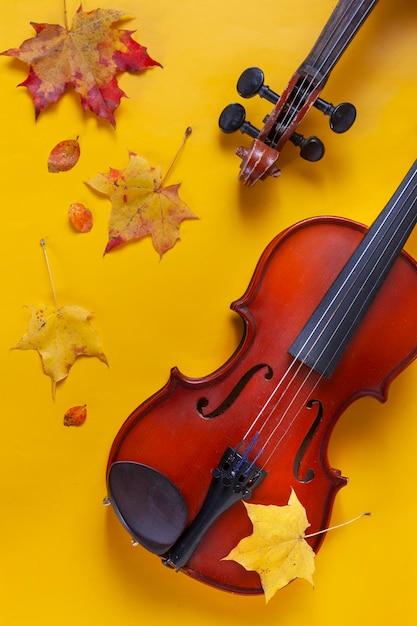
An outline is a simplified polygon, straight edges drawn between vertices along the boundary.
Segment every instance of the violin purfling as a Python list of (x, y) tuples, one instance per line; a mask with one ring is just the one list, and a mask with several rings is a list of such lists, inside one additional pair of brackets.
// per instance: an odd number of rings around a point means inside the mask
[[(344, 218), (327, 216), (307, 219), (280, 233), (263, 252), (245, 294), (231, 306), (244, 320), (245, 332), (235, 352), (221, 368), (204, 378), (188, 378), (174, 368), (166, 385), (132, 412), (116, 436), (110, 451), (107, 470), (108, 499), (119, 519), (134, 540), (161, 558), (164, 564), (214, 587), (242, 594), (259, 594), (262, 590), (258, 574), (224, 558), (253, 529), (242, 500), (250, 498), (253, 504), (285, 505), (293, 489), (306, 511), (310, 535), (328, 529), (334, 498), (347, 479), (329, 465), (327, 453), (329, 439), (339, 417), (352, 402), (367, 394), (385, 402), (390, 381), (417, 357), (417, 263), (402, 249), (417, 221), (417, 160), (370, 228)], [(316, 552), (323, 541), (323, 533), (307, 539)]]
[(220, 129), (226, 133), (232, 133), (238, 130), (252, 137), (253, 141), (249, 148), (241, 146), (235, 151), (241, 159), (239, 179), (248, 186), (253, 186), (260, 180), (265, 180), (268, 176), (277, 177), (281, 174), (277, 164), (283, 145), (289, 141), (300, 148), (300, 156), (309, 161), (318, 161), (323, 157), (325, 149), (321, 140), (315, 136), (304, 138), (296, 129), (313, 106), (329, 117), (330, 128), (337, 133), (343, 133), (351, 127), (356, 118), (356, 110), (353, 104), (345, 102), (335, 106), (319, 97), (335, 65), (379, 0), (340, 0), (336, 6), (311, 51), (293, 75), (280, 96), (264, 84), (264, 74), (260, 68), (252, 67), (245, 70), (240, 77), (237, 84), (237, 91), (241, 97), (248, 98), (258, 95), (274, 105), (272, 112), (265, 118), (263, 128), (259, 130), (245, 119), (246, 113), (244, 107), (239, 103), (234, 103), (227, 106), (220, 115), (219, 122)]

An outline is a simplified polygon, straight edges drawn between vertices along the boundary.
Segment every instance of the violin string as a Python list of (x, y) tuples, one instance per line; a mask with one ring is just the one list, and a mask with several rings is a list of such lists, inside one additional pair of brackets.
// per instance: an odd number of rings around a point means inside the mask
[[(360, 268), (361, 262), (383, 229), (387, 221), (393, 213), (393, 211), (400, 201), (404, 193), (407, 191), (408, 185), (412, 184), (413, 178), (417, 175), (417, 171), (413, 175), (407, 186), (399, 196), (391, 210), (372, 237), (365, 248), (341, 286), (316, 324), (316, 326), (307, 338), (301, 347), (298, 355), (295, 356), (295, 360), (299, 359), (306, 346), (314, 336), (316, 337), (314, 342), (311, 346), (307, 356), (309, 355), (325, 331), (327, 326), (323, 326), (320, 332), (316, 334), (328, 312), (333, 311), (328, 323), (333, 319), (338, 309), (342, 306), (343, 302), (356, 285), (355, 282), (351, 282), (348, 289), (345, 288), (353, 274), (357, 273), (355, 278), (356, 282), (361, 282), (362, 287), (371, 279), (375, 267), (369, 271), (366, 263)], [(402, 225), (414, 207), (414, 202), (404, 214), (401, 221), (394, 232), (386, 243), (381, 242), (386, 245), (379, 258), (382, 258), (384, 253), (389, 245), (398, 233)], [(343, 292), (343, 298), (335, 308), (334, 304), (338, 297)], [(415, 185), (408, 194), (406, 199), (402, 204), (408, 200), (415, 191)], [(358, 293), (350, 303), (350, 307), (354, 306)], [(343, 319), (339, 323), (339, 327), (350, 310), (348, 308)], [(363, 283), (360, 276), (365, 273), (366, 277)], [(337, 330), (338, 326), (333, 333), (332, 337)], [(388, 260), (388, 264), (391, 260), (391, 259)], [(359, 271), (356, 270), (360, 267)]]
[[(350, 27), (366, 0), (363, 0), (358, 3), (345, 26), (331, 48), (329, 49), (320, 66), (316, 68), (313, 76), (305, 75), (300, 85), (299, 84), (294, 93), (282, 120), (279, 125), (276, 125), (273, 143), (276, 144), (279, 133), (279, 128), (284, 128), (284, 132), (287, 127), (291, 124), (298, 112), (298, 108), (295, 103), (298, 97), (300, 101), (300, 106), (303, 99), (302, 96), (304, 90), (307, 94), (310, 87), (314, 86), (316, 78), (320, 75), (322, 70), (339, 43)], [(343, 19), (351, 10), (351, 6), (358, 0), (353, 0), (350, 4), (345, 7), (340, 19)], [(333, 30), (329, 32), (327, 39), (327, 46), (337, 31), (337, 25)], [(373, 8), (372, 3), (363, 15), (361, 23), (365, 20)], [(316, 84), (317, 89), (328, 77), (324, 74)], [(309, 79), (310, 83), (306, 84)]]
[[(328, 51), (320, 66), (316, 70), (312, 77), (305, 75), (302, 81), (298, 86), (292, 100), (288, 105), (288, 108), (279, 126), (286, 128), (291, 124), (298, 111), (295, 102), (298, 97), (302, 102), (302, 93), (304, 89), (307, 93), (310, 87), (313, 86), (316, 79), (321, 73), (321, 71), (343, 37), (350, 27), (366, 0), (362, 0), (355, 8), (348, 21), (345, 27), (341, 32), (339, 36), (335, 41), (333, 45)], [(353, 4), (358, 0), (353, 0), (350, 4), (346, 6), (340, 18), (343, 19), (351, 10), (351, 4)], [(328, 35), (326, 44), (328, 45), (332, 37), (338, 31), (336, 26)], [(317, 83), (316, 88), (319, 88), (322, 83), (328, 78), (324, 74)], [(372, 9), (371, 4), (363, 16), (362, 21), (365, 20)], [(279, 132), (277, 124), (274, 139), (274, 143), (276, 143)], [(310, 84), (306, 84), (310, 77)]]
[[(269, 460), (295, 420), (298, 416), (322, 378), (322, 374), (313, 387), (314, 388), (308, 390), (308, 397), (306, 397), (305, 401), (301, 406), (299, 410), (294, 417), (292, 421), (275, 446), (265, 463)], [(320, 355), (314, 364), (297, 392), (295, 397), (297, 397), (299, 393), (306, 383), (312, 374), (314, 368), (320, 357)], [(386, 259), (386, 266), (387, 268), (397, 254), (394, 250), (389, 258)], [(367, 300), (362, 304), (362, 308), (366, 306), (367, 302), (372, 298), (375, 288), (368, 293)], [(263, 446), (264, 449), (274, 435), (278, 426), (277, 425), (266, 441)], [(416, 197), (408, 210), (407, 215), (412, 211), (417, 201)], [(408, 195), (408, 199), (414, 191), (415, 192), (416, 188), (415, 185), (413, 189)], [(356, 299), (356, 296), (349, 305), (352, 307)], [(324, 351), (332, 339), (330, 337), (324, 349)], [(356, 318), (361, 314), (361, 310), (356, 313)], [(385, 249), (386, 250), (390, 242), (386, 242)], [(333, 362), (334, 356), (333, 356), (329, 363)], [(356, 320), (353, 320), (352, 325), (354, 326)], [(284, 413), (284, 419), (288, 411), (288, 410)], [(344, 294), (345, 300), (348, 294)], [(395, 234), (391, 236), (391, 240), (395, 235)], [(405, 217), (403, 217), (402, 222), (404, 221)], [(400, 226), (398, 226), (397, 231), (399, 230)], [(291, 402), (290, 409), (293, 403), (293, 402)], [(381, 257), (383, 257), (383, 253), (382, 251)], [(314, 330), (312, 334), (314, 336)], [(346, 318), (347, 313), (345, 313)], [(274, 411), (276, 407), (272, 410)], [(270, 417), (272, 413), (268, 416)]]
[[(306, 339), (298, 354), (288, 368), (272, 392), (266, 403), (246, 434), (245, 437), (249, 436), (250, 432), (256, 424), (265, 408), (274, 397), (283, 382), (290, 372), (295, 362), (299, 363), (298, 367), (294, 374), (292, 379), (288, 382), (287, 386), (282, 392), (284, 395), (303, 365), (303, 363), (299, 361), (299, 357), (314, 334), (317, 329), (314, 329), (313, 333)], [(377, 231), (371, 239), (367, 247), (359, 258), (337, 293), (334, 296), (328, 307), (319, 320), (316, 326), (318, 328), (327, 313), (334, 305), (335, 301), (345, 287), (354, 272), (356, 271), (362, 260), (386, 223), (390, 216), (388, 214)], [(311, 346), (309, 354), (315, 346), (325, 330), (324, 326), (321, 333), (317, 335), (315, 342)], [(400, 201), (401, 197), (400, 195), (396, 204)], [(339, 308), (344, 301), (341, 301), (338, 308)], [(333, 317), (336, 312), (337, 309), (334, 309)], [(350, 290), (353, 288), (354, 284), (352, 284)], [(362, 269), (366, 270), (366, 267)]]
[[(264, 465), (268, 462), (280, 444), (299, 415), (306, 405), (312, 394), (322, 379), (323, 375), (321, 375), (313, 386), (314, 387), (308, 389), (308, 393), (300, 407), (293, 417), (290, 423), (281, 435), (279, 440), (275, 444), (267, 459), (265, 460)], [(315, 369), (313, 365), (297, 391), (289, 406), (281, 418), (279, 423), (274, 428), (263, 445), (263, 451), (266, 447), (275, 434), (276, 431), (283, 421), (297, 398)], [(275, 405), (265, 422), (268, 422), (272, 414), (277, 409)], [(391, 258), (387, 259), (387, 266), (390, 262), (397, 254), (393, 251)], [(373, 293), (372, 289), (367, 296), (367, 301), (371, 300)], [(360, 316), (361, 310), (358, 310), (355, 320), (353, 320), (352, 324), (353, 326), (358, 316)], [(362, 308), (366, 307), (367, 302), (363, 302)], [(329, 345), (331, 339), (330, 337), (325, 348)], [(330, 359), (330, 363), (332, 363), (334, 356)], [(414, 206), (417, 200), (415, 200), (412, 206)]]
[[(265, 460), (264, 465), (268, 462), (280, 444), (299, 415), (306, 405), (312, 394), (322, 379), (323, 375), (320, 375), (318, 379), (310, 390), (310, 387), (306, 396), (298, 411), (293, 417), (290, 423), (282, 434), (279, 440), (275, 444), (267, 459)], [(274, 436), (277, 429), (294, 403), (293, 399), (280, 420), (280, 424), (276, 425), (262, 446), (264, 451), (269, 442)], [(310, 370), (293, 398), (296, 399), (303, 388), (314, 371), (314, 367), (320, 357), (318, 357), (315, 363)], [(368, 301), (372, 299), (376, 287), (369, 291), (366, 301), (362, 304), (362, 308), (357, 313), (355, 318), (352, 322), (352, 326), (354, 326), (356, 319), (361, 314), (361, 310), (365, 307)], [(391, 262), (397, 255), (396, 251), (392, 251), (391, 256), (386, 259), (386, 266), (388, 267)], [(407, 215), (412, 211), (417, 201), (416, 197), (407, 212)], [(269, 415), (266, 421), (268, 421), (276, 407), (275, 407)], [(324, 349), (324, 351), (332, 339), (330, 337)], [(330, 358), (330, 365), (335, 358), (334, 354), (331, 360)], [(385, 250), (389, 246), (389, 242), (385, 245)], [(352, 307), (356, 297), (349, 306)], [(416, 188), (414, 187), (414, 193)]]
[[(389, 241), (385, 241), (384, 237), (380, 237), (380, 233), (384, 231), (387, 222), (393, 215), (400, 202), (400, 211), (402, 211), (405, 204), (415, 193), (417, 188), (416, 183), (410, 190), (409, 188), (417, 174), (417, 164), (416, 169), (404, 188), (399, 194), (388, 213), (384, 217), (384, 219), (375, 231), (366, 246), (335, 294), (310, 335), (305, 341), (296, 358), (299, 358), (306, 346), (311, 340), (312, 337), (317, 336), (310, 349), (309, 355), (323, 334), (327, 327), (323, 327), (321, 333), (316, 336), (316, 331), (330, 310), (332, 310), (332, 316), (329, 321), (333, 319), (336, 312), (341, 306), (348, 295), (359, 281), (362, 287), (372, 278), (372, 271), (376, 270), (376, 263), (370, 272), (367, 266), (370, 260), (361, 265), (363, 260), (373, 246), (375, 241), (377, 242), (375, 253), (379, 244), (384, 246), (379, 256), (379, 259), (383, 258), (385, 252), (396, 236), (412, 211), (415, 203), (415, 199), (413, 202), (403, 214), (401, 220), (394, 231), (390, 235)], [(334, 304), (338, 297), (343, 292), (343, 298), (335, 308)], [(351, 281), (347, 290), (346, 287), (353, 275), (356, 282)], [(359, 294), (357, 293), (350, 306), (353, 306)], [(363, 283), (361, 277), (364, 272), (366, 277)], [(390, 256), (388, 263), (393, 259)], [(402, 198), (407, 193), (405, 199)], [(345, 314), (345, 318), (349, 310)]]
[[(379, 255), (379, 259), (383, 258), (387, 249), (400, 230), (410, 214), (413, 210), (416, 199), (415, 197), (413, 202), (403, 214), (401, 220), (394, 231), (390, 233), (390, 237), (387, 242), (381, 234), (386, 227), (386, 223), (393, 215), (399, 204), (400, 204), (398, 215), (402, 211), (405, 204), (412, 196), (416, 194), (417, 184), (413, 181), (417, 176), (417, 161), (410, 179), (398, 195), (389, 212), (386, 214), (354, 265), (335, 294), (310, 335), (305, 341), (296, 358), (299, 359), (301, 354), (313, 336), (317, 337), (311, 347), (313, 349), (327, 327), (322, 328), (321, 333), (316, 335), (316, 331), (320, 326), (329, 311), (333, 310), (331, 321), (337, 311), (352, 290), (361, 279), (361, 274), (366, 273), (365, 283), (361, 282), (361, 287), (371, 279), (372, 273), (375, 269), (376, 263), (370, 272), (367, 266), (368, 260), (361, 266), (363, 260), (376, 241), (378, 245), (384, 246)], [(337, 307), (333, 307), (335, 302), (341, 293), (343, 293), (343, 298), (339, 303)], [(351, 282), (348, 289), (345, 288), (354, 274), (357, 283)], [(358, 292), (355, 297), (351, 302), (351, 306), (353, 306), (358, 295)], [(390, 256), (388, 263), (393, 259)], [(406, 194), (405, 199), (402, 197)]]
[[(298, 111), (295, 103), (298, 96), (302, 101), (301, 95), (304, 88), (307, 91), (310, 86), (314, 84), (314, 81), (328, 59), (335, 49), (341, 38), (348, 29), (353, 21), (357, 11), (359, 10), (361, 5), (358, 5), (349, 20), (345, 28), (341, 33), (339, 37), (335, 42), (322, 62), (319, 68), (317, 68), (315, 74), (311, 77), (310, 84), (305, 87), (305, 85), (309, 77), (305, 75), (301, 83), (296, 87), (296, 91), (292, 93), (292, 100), (288, 104), (288, 108), (283, 117), (278, 128), (278, 124), (276, 125), (273, 143), (276, 144), (279, 133), (279, 127), (285, 129), (290, 125)], [(337, 29), (336, 26), (334, 29), (329, 31), (324, 46), (328, 46)], [(341, 14), (340, 19), (343, 19), (346, 15), (351, 10), (351, 6), (347, 4), (344, 9), (343, 13)], [(317, 86), (320, 87), (320, 80)], [(357, 0), (352, 0), (354, 4)]]
[[(266, 402), (249, 428), (243, 440), (248, 438), (253, 428), (262, 417), (272, 400), (275, 399), (275, 402), (257, 433), (256, 437), (258, 440), (260, 435), (293, 383), (303, 365), (298, 356), (294, 357), (292, 362), (276, 385)], [(271, 433), (263, 444), (262, 451), (263, 451), (274, 435), (277, 429), (279, 428), (315, 369), (314, 368), (319, 360), (321, 355), (319, 355), (283, 414)], [(412, 183), (417, 174), (415, 171), (410, 180), (397, 199), (391, 210), (382, 223), (351, 271), (350, 276), (354, 273), (360, 262), (385, 224), (386, 220), (390, 217), (406, 191)], [(320, 382), (323, 376), (321, 374), (313, 387), (308, 389), (308, 395), (298, 411), (294, 416), (291, 422), (274, 447), (264, 464), (266, 464), (272, 456), (293, 423), (305, 406), (312, 393)], [(402, 218), (400, 223), (388, 242), (384, 243), (386, 250), (392, 240), (400, 229), (402, 224), (411, 211), (412, 211), (417, 200), (416, 198)], [(295, 371), (278, 398), (275, 397), (284, 381), (289, 376), (295, 364)], [(375, 267), (369, 272), (365, 263), (355, 280), (359, 280), (362, 272), (366, 271), (367, 276), (365, 283), (369, 280)], [(325, 314), (321, 317), (316, 326), (300, 350), (300, 354), (308, 342), (315, 334)], [(348, 290), (343, 295), (343, 300), (338, 303), (338, 309), (354, 287), (356, 283), (351, 283)], [(348, 279), (347, 277), (344, 282), (328, 307), (327, 311), (331, 310), (332, 305), (338, 294), (341, 293)], [(310, 348), (310, 352), (316, 344), (326, 327), (325, 325)], [(392, 259), (397, 253), (394, 251), (386, 262), (387, 267)], [(415, 185), (408, 194), (407, 199), (417, 190)], [(339, 328), (348, 313), (350, 309), (347, 309), (346, 313), (339, 323)], [(349, 304), (351, 309), (356, 300), (357, 296)], [(323, 352), (326, 348), (333, 337), (331, 336), (323, 350)], [(371, 290), (368, 295), (368, 300), (372, 297), (373, 291)], [(384, 250), (380, 254), (380, 258), (383, 257)], [(365, 307), (367, 302), (364, 302), (361, 308)], [(337, 332), (337, 327), (333, 332), (332, 336)], [(337, 309), (331, 314), (333, 318)], [(361, 311), (359, 311), (356, 317), (360, 315)], [(326, 323), (329, 324), (332, 318)], [(351, 324), (354, 325), (355, 319)]]

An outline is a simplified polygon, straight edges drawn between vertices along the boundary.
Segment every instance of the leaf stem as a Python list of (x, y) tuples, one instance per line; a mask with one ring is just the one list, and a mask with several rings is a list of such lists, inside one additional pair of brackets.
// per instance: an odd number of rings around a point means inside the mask
[(69, 28), (68, 22), (67, 9), (66, 0), (63, 0), (64, 16), (64, 24), (66, 29), (68, 30)]
[(52, 291), (54, 302), (55, 308), (58, 309), (57, 299), (55, 287), (52, 275), (51, 269), (44, 239), (40, 239), (40, 244), (43, 250), (46, 265), (48, 272), (49, 279)]
[(369, 516), (372, 514), (369, 512), (364, 512), (352, 519), (334, 526), (326, 528), (322, 530), (312, 533), (304, 535), (304, 538), (308, 538), (313, 537), (331, 530), (334, 530), (343, 527), (352, 523), (360, 519), (365, 516)]
[(192, 132), (192, 128), (191, 127), (187, 127), (184, 133), (182, 141), (171, 163), (161, 183), (161, 187), (163, 186), (170, 173), (171, 172), (176, 161), (187, 139)]

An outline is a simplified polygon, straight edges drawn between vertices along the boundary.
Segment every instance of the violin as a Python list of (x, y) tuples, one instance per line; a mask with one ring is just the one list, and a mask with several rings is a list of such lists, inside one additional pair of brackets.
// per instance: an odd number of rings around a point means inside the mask
[(268, 176), (277, 177), (281, 174), (276, 162), (284, 145), (288, 140), (300, 148), (300, 156), (309, 161), (315, 162), (322, 158), (325, 150), (322, 142), (316, 135), (306, 138), (295, 130), (313, 106), (329, 117), (330, 129), (336, 133), (344, 133), (352, 126), (356, 118), (356, 110), (353, 104), (345, 101), (336, 106), (318, 97), (337, 62), (379, 0), (339, 0), (310, 53), (293, 75), (281, 96), (264, 84), (264, 74), (260, 68), (252, 67), (245, 70), (240, 77), (237, 84), (237, 91), (241, 97), (248, 98), (258, 95), (274, 105), (272, 112), (265, 118), (263, 128), (259, 130), (245, 119), (246, 115), (244, 107), (239, 103), (232, 103), (223, 110), (219, 119), (219, 126), (222, 131), (228, 134), (238, 130), (254, 139), (249, 148), (241, 146), (235, 152), (241, 159), (239, 179), (248, 186), (253, 186), (260, 180), (265, 180)]
[[(292, 488), (305, 509), (312, 535), (327, 529), (335, 496), (348, 480), (328, 463), (327, 452), (330, 436), (340, 415), (356, 399), (368, 395), (385, 402), (389, 384), (417, 355), (417, 263), (402, 249), (417, 220), (417, 160), (370, 228), (342, 217), (312, 217), (292, 226), (274, 238), (260, 258), (246, 292), (230, 306), (243, 319), (245, 331), (239, 346), (229, 360), (212, 374), (202, 378), (188, 378), (174, 367), (166, 385), (132, 412), (119, 431), (111, 447), (107, 469), (108, 502), (134, 541), (162, 559), (163, 564), (220, 589), (242, 594), (262, 593), (259, 575), (230, 560), (221, 560), (253, 529), (242, 500), (249, 498), (256, 504), (286, 505)], [(313, 550), (319, 550), (324, 534), (307, 538)]]

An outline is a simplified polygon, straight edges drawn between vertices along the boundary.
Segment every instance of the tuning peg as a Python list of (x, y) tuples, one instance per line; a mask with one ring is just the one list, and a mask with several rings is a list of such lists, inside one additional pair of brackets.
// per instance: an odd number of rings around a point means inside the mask
[[(259, 67), (249, 67), (241, 75), (237, 83), (237, 91), (241, 97), (248, 98), (258, 95), (275, 105), (279, 99), (279, 95), (264, 84), (264, 73)], [(335, 106), (318, 97), (313, 106), (329, 117), (330, 128), (337, 133), (342, 133), (348, 130), (353, 124), (356, 118), (356, 109), (351, 103), (345, 102)]]
[(259, 67), (249, 67), (241, 75), (237, 83), (237, 90), (240, 96), (244, 98), (250, 98), (257, 95), (267, 100), (273, 104), (276, 104), (280, 96), (273, 91), (268, 86), (264, 85), (264, 73)]
[(225, 107), (219, 118), (219, 126), (222, 131), (229, 134), (239, 130), (244, 134), (247, 134), (253, 138), (258, 137), (260, 131), (244, 119), (246, 114), (245, 109), (240, 103), (232, 103)]
[(296, 132), (290, 137), (290, 141), (296, 146), (300, 146), (300, 156), (304, 159), (313, 162), (320, 160), (323, 157), (325, 150), (324, 146), (321, 140), (315, 136), (313, 136), (306, 138), (302, 135)]
[[(229, 134), (240, 130), (243, 134), (247, 134), (253, 138), (257, 138), (260, 131), (245, 119), (245, 109), (240, 103), (234, 103), (225, 107), (220, 116), (219, 121), (219, 126), (222, 131)], [(320, 139), (315, 136), (306, 138), (300, 134), (295, 132), (290, 136), (290, 141), (295, 145), (300, 147), (300, 156), (304, 159), (312, 162), (320, 160), (323, 156), (325, 151), (324, 146)], [(270, 142), (266, 141), (267, 145)]]
[(320, 98), (315, 101), (314, 106), (324, 114), (329, 116), (329, 123), (332, 130), (337, 133), (342, 133), (348, 130), (353, 124), (356, 118), (356, 109), (352, 103), (345, 102), (335, 106)]

